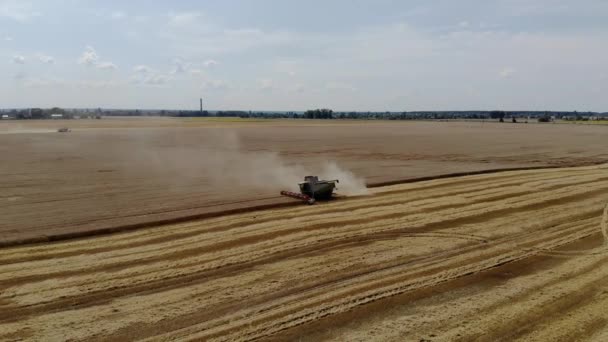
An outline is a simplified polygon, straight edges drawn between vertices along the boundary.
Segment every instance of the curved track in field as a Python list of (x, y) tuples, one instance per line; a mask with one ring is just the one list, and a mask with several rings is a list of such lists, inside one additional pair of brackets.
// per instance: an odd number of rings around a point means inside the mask
[(0, 255), (0, 339), (73, 340), (191, 339), (224, 341), (270, 339), (404, 340), (425, 338), (437, 340), (494, 340), (502, 338), (529, 340), (562, 339), (572, 335), (601, 340), (606, 334), (608, 295), (608, 256), (604, 240), (608, 194), (608, 169), (601, 166), (592, 167), (506, 172), (375, 188), (372, 195), (316, 205), (244, 213), (86, 239), (2, 249)]

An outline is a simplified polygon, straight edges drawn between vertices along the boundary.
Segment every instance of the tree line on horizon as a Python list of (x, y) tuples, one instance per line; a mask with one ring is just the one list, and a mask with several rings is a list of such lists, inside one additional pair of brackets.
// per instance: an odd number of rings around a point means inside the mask
[(249, 111), (227, 110), (220, 111), (178, 110), (113, 109), (64, 109), (57, 107), (47, 109), (37, 108), (0, 110), (2, 118), (19, 119), (48, 119), (58, 117), (67, 119), (74, 118), (99, 118), (103, 116), (162, 116), (185, 117), (224, 117), (257, 118), (324, 119), (350, 119), (373, 120), (438, 120), (461, 119), (494, 120), (503, 121), (507, 118), (514, 122), (518, 119), (534, 118), (542, 122), (546, 122), (556, 119), (581, 121), (608, 118), (608, 113), (568, 111), (502, 111), (498, 110), (486, 111), (440, 111), (364, 112), (351, 111), (347, 112), (336, 112), (328, 108), (311, 109), (304, 112), (287, 111), (283, 112), (265, 111)]

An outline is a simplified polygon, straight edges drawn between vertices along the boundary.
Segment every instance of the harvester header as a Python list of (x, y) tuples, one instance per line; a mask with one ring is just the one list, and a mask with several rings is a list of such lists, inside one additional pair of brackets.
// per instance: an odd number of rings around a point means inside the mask
[(319, 180), (317, 176), (306, 176), (303, 182), (298, 183), (300, 189), (300, 193), (298, 193), (287, 191), (281, 191), (281, 195), (301, 200), (309, 204), (314, 204), (316, 200), (328, 200), (332, 198), (334, 189), (336, 189), (336, 183), (339, 183), (339, 180)]

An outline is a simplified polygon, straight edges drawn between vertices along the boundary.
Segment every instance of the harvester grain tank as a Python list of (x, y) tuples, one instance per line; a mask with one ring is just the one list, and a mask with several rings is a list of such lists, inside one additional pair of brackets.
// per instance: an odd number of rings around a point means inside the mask
[(332, 198), (333, 192), (336, 188), (336, 183), (339, 183), (339, 180), (319, 180), (317, 176), (306, 176), (303, 182), (298, 183), (300, 191), (300, 193), (298, 193), (287, 191), (281, 191), (281, 195), (302, 200), (312, 205), (317, 200), (328, 200)]

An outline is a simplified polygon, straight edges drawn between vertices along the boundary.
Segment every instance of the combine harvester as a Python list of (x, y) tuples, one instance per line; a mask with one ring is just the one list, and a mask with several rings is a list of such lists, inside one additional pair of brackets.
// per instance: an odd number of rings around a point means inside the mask
[(332, 198), (334, 189), (336, 189), (336, 183), (340, 182), (337, 180), (319, 180), (317, 176), (306, 176), (303, 182), (298, 183), (300, 189), (300, 193), (288, 191), (280, 191), (281, 195), (301, 200), (309, 204), (314, 204), (318, 200), (328, 200)]

